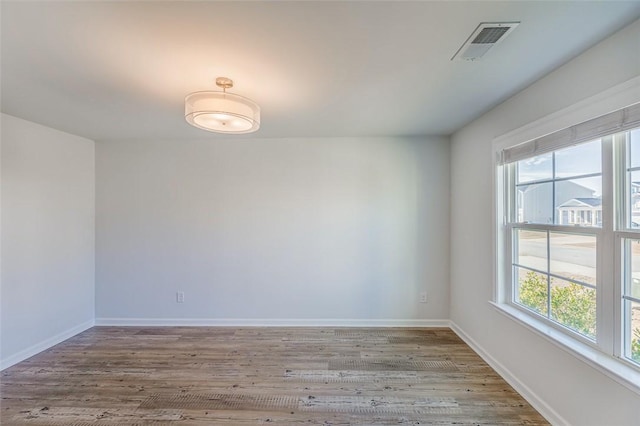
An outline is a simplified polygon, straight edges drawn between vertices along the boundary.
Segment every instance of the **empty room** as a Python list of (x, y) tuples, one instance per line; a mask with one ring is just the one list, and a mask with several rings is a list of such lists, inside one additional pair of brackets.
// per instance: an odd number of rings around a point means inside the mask
[(640, 1), (1, 1), (0, 6), (0, 425), (415, 425), (419, 424), (628, 426), (640, 423)]

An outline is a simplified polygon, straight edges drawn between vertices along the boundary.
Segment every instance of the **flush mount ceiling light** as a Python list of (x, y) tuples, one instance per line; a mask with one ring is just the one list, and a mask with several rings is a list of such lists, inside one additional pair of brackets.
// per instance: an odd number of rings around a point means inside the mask
[(205, 91), (190, 93), (185, 99), (185, 118), (188, 123), (201, 129), (214, 132), (232, 134), (239, 134), (255, 132), (260, 127), (260, 107), (250, 99), (234, 94), (229, 93), (225, 91), (233, 86), (233, 81), (225, 77), (218, 77), (215, 84), (223, 91)]

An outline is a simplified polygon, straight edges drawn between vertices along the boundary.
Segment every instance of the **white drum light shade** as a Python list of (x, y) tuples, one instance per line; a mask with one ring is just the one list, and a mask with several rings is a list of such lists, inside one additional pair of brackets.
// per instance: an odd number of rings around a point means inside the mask
[(204, 91), (189, 94), (185, 99), (185, 118), (188, 123), (203, 130), (221, 133), (233, 134), (252, 133), (260, 128), (260, 107), (250, 99), (223, 91)]

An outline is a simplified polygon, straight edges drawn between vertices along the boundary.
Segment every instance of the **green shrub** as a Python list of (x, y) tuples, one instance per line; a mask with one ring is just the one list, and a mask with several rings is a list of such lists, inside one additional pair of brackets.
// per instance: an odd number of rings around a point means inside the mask
[[(596, 290), (570, 282), (565, 286), (553, 286), (553, 278), (551, 278), (551, 318), (556, 321), (584, 335), (595, 338), (596, 324)], [(548, 289), (546, 276), (535, 272), (530, 271), (520, 283), (519, 290), (519, 303), (547, 317), (547, 297)], [(631, 357), (635, 362), (640, 362), (640, 329), (636, 328), (633, 332), (631, 347)]]
[(519, 291), (519, 302), (533, 310), (546, 316), (547, 312), (547, 280), (544, 275), (530, 271), (526, 275), (525, 279), (520, 282)]
[(640, 329), (636, 328), (633, 333), (634, 337), (632, 338), (631, 349), (631, 356), (634, 361), (639, 362), (640, 362)]
[[(570, 282), (563, 286), (554, 286), (551, 277), (551, 296), (550, 300), (551, 310), (550, 318), (580, 333), (593, 338), (596, 330), (596, 290)], [(520, 283), (519, 292), (519, 301), (524, 305), (542, 314), (547, 316), (547, 279), (544, 275), (530, 271)]]
[(573, 283), (567, 285), (562, 287), (553, 287), (551, 300), (552, 312), (552, 318), (562, 324), (581, 333), (590, 337), (595, 338), (596, 326), (596, 290)]

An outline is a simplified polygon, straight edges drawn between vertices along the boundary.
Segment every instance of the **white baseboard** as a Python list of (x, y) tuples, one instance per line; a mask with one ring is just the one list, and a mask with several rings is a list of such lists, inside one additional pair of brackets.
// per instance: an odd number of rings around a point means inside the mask
[(0, 371), (12, 366), (35, 355), (84, 331), (94, 326), (94, 319), (86, 322), (65, 331), (57, 335), (40, 342), (28, 348), (10, 356), (4, 359), (0, 360)]
[(95, 326), (213, 326), (278, 327), (422, 327), (426, 328), (435, 327), (449, 327), (449, 320), (418, 320), (408, 319), (404, 320), (392, 319), (240, 319), (216, 319), (186, 318), (96, 318)]
[(523, 383), (498, 361), (486, 351), (474, 340), (467, 334), (454, 322), (450, 320), (450, 328), (488, 364), (511, 386), (540, 413), (548, 421), (553, 425), (569, 425), (569, 423), (563, 418), (550, 406), (536, 394), (527, 386)]

